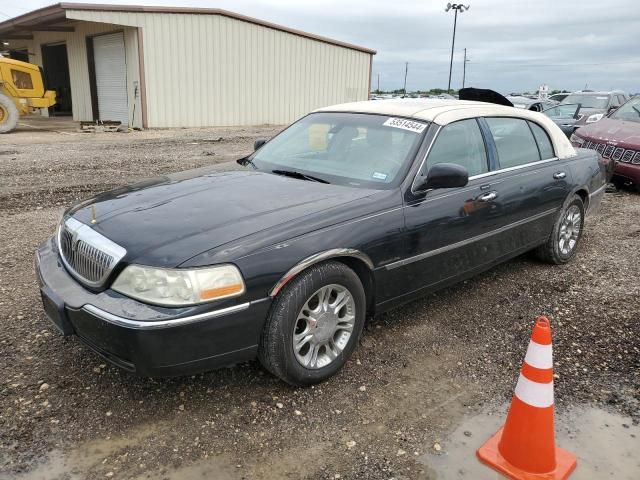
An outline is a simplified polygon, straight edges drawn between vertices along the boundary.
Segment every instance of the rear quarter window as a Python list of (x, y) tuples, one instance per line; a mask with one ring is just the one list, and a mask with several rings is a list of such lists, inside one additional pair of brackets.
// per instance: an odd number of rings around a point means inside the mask
[(536, 140), (540, 154), (542, 160), (553, 158), (555, 156), (552, 144), (550, 139), (548, 135), (544, 129), (538, 125), (530, 121), (529, 124)]
[(519, 166), (538, 161), (540, 160), (540, 155), (536, 141), (526, 120), (514, 118), (491, 117), (485, 118), (494, 139), (498, 155), (499, 164), (501, 169)]

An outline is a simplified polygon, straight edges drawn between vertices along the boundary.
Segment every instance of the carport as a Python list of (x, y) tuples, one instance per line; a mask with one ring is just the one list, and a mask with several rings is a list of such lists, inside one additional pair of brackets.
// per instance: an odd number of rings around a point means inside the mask
[(62, 3), (31, 12), (0, 24), (0, 38), (12, 58), (28, 61), (43, 66), (47, 87), (57, 92), (57, 104), (42, 115), (72, 115), (73, 121), (111, 120), (133, 127), (145, 127), (145, 107), (141, 97), (141, 72), (139, 60), (139, 28), (116, 24), (77, 20), (73, 12), (82, 11), (89, 6), (82, 4), (68, 4)]
[(201, 8), (59, 3), (0, 23), (0, 40), (11, 55), (42, 66), (60, 100), (57, 113), (71, 110), (74, 121), (116, 120), (133, 127), (160, 128), (287, 124), (319, 107), (352, 101), (368, 100), (373, 50), (219, 9)]

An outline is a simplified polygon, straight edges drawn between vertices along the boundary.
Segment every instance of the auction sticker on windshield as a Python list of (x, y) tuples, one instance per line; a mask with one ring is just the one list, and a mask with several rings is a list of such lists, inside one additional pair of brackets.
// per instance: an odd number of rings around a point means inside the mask
[(400, 118), (390, 118), (384, 122), (383, 125), (402, 129), (418, 133), (420, 133), (426, 128), (427, 124), (406, 119)]

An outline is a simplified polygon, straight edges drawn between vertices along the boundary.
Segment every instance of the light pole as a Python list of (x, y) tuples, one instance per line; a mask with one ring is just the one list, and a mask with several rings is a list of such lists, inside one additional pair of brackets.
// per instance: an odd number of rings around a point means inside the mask
[(465, 86), (466, 72), (466, 64), (471, 60), (467, 59), (467, 48), (464, 48), (464, 54), (463, 71), (462, 88), (466, 87)]
[(408, 62), (405, 62), (405, 72), (404, 79), (403, 94), (403, 98), (406, 97), (406, 87), (408, 68)]
[(454, 50), (456, 29), (457, 21), (457, 16), (458, 12), (462, 13), (470, 8), (470, 4), (466, 6), (462, 4), (454, 4), (448, 3), (446, 9), (445, 7), (445, 12), (449, 12), (450, 10), (454, 10), (455, 14), (454, 19), (454, 23), (452, 45), (451, 50), (450, 65), (448, 87), (447, 92), (450, 93), (451, 87), (451, 83), (452, 67)]

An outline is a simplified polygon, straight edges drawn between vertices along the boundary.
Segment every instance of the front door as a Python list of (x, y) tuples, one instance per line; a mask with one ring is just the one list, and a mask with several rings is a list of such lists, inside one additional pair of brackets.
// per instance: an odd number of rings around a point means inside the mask
[(474, 119), (467, 119), (443, 126), (437, 136), (419, 175), (426, 175), (430, 167), (437, 163), (454, 163), (463, 166), (468, 170), (470, 178), (468, 185), (460, 188), (434, 190), (423, 192), (407, 191), (404, 209), (406, 229), (406, 255), (404, 259), (387, 266), (390, 269), (398, 269), (408, 293), (423, 294), (427, 290), (437, 289), (472, 271), (492, 262), (497, 254), (493, 248), (489, 236), (500, 220), (500, 211), (496, 209), (491, 193), (484, 188), (484, 176), (489, 170), (489, 160), (478, 121)]

